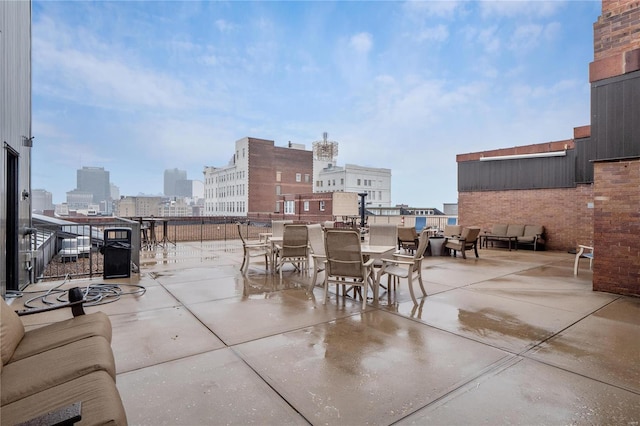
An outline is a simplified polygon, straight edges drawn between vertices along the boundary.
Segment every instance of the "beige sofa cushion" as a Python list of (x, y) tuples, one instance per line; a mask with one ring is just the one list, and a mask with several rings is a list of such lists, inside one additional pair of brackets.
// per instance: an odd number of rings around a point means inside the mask
[(0, 297), (0, 347), (2, 362), (3, 365), (8, 363), (17, 347), (25, 334), (24, 326), (19, 317), (9, 305)]
[(124, 408), (113, 378), (107, 373), (103, 371), (97, 371), (32, 395), (7, 405), (2, 405), (2, 424), (18, 424), (37, 417), (51, 411), (79, 401), (82, 403), (82, 419), (77, 425), (126, 425), (127, 421)]
[(514, 224), (509, 224), (507, 230), (507, 236), (514, 236), (519, 237), (523, 235), (524, 229), (524, 225)]
[(110, 321), (107, 315), (102, 312), (96, 312), (89, 314), (83, 315), (43, 326), (26, 332), (20, 344), (16, 349), (11, 359), (12, 362), (58, 347), (86, 338), (94, 336), (101, 336), (111, 343), (112, 335), (112, 329)]
[(104, 370), (115, 379), (115, 363), (109, 342), (105, 338), (98, 336), (87, 338), (10, 363), (3, 366), (0, 388), (0, 402), (2, 406), (98, 370)]
[(496, 224), (492, 226), (491, 235), (496, 235), (505, 236), (507, 235), (507, 231), (508, 225), (506, 224)]

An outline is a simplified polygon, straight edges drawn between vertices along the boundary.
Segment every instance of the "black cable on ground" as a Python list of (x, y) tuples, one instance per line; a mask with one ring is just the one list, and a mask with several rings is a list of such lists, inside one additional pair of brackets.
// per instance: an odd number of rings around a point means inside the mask
[[(140, 285), (124, 283), (99, 283), (88, 285), (81, 290), (86, 301), (83, 306), (94, 306), (116, 302), (123, 296), (130, 295), (141, 296), (145, 294), (146, 288)], [(21, 292), (17, 297), (28, 294), (34, 294), (45, 293), (33, 297), (24, 302), (25, 309), (34, 309), (42, 306), (34, 306), (33, 302), (38, 301), (42, 305), (53, 305), (68, 302), (68, 290), (59, 288), (68, 282), (68, 275), (62, 283), (48, 290)]]

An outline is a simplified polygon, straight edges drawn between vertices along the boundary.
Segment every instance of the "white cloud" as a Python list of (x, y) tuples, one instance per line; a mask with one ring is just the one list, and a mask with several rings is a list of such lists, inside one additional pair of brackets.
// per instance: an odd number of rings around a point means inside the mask
[(524, 16), (529, 18), (536, 17), (548, 17), (554, 15), (561, 9), (565, 7), (565, 2), (560, 0), (542, 1), (534, 1), (512, 0), (507, 1), (497, 0), (483, 1), (479, 2), (481, 14), (483, 18), (507, 17), (512, 18), (520, 16)]
[(436, 0), (432, 0), (428, 1), (408, 1), (403, 4), (404, 11), (407, 16), (422, 19), (433, 17), (447, 18), (452, 17), (461, 6), (461, 2), (453, 0), (440, 1)]
[(446, 40), (449, 36), (449, 31), (446, 25), (441, 24), (434, 27), (424, 28), (419, 31), (417, 35), (417, 38), (419, 42), (425, 41), (442, 42)]
[(492, 54), (499, 52), (502, 45), (502, 43), (498, 33), (498, 27), (494, 25), (482, 28), (474, 27), (467, 27), (462, 30), (462, 32), (467, 42), (471, 44), (480, 44), (485, 52)]
[(582, 84), (576, 80), (562, 80), (549, 86), (540, 85), (538, 86), (534, 86), (526, 84), (518, 84), (511, 87), (510, 92), (515, 102), (526, 102), (533, 99), (548, 99), (551, 103), (551, 101), (564, 93), (575, 90), (577, 88)]
[(235, 30), (237, 28), (234, 24), (227, 21), (223, 19), (219, 19), (214, 22), (216, 27), (220, 32), (225, 33), (229, 33)]
[(509, 48), (513, 50), (528, 50), (538, 45), (539, 39), (543, 31), (543, 26), (535, 24), (529, 24), (518, 26), (514, 32), (509, 44)]
[(369, 33), (363, 32), (352, 36), (349, 41), (349, 46), (358, 53), (366, 55), (373, 47), (373, 36)]

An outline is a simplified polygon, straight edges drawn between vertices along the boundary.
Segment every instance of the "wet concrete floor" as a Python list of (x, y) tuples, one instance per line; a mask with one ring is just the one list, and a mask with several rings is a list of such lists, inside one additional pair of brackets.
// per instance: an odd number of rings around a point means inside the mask
[[(382, 292), (378, 305), (369, 301), (363, 311), (361, 301), (332, 295), (323, 305), (321, 287), (311, 285), (311, 279), (286, 266), (283, 278), (265, 271), (264, 263), (251, 263), (247, 276), (241, 276), (242, 249), (238, 241), (180, 244), (142, 253), (140, 273), (129, 279), (72, 280), (63, 287), (120, 283), (122, 290), (134, 292), (139, 284), (146, 292), (121, 296), (117, 301), (86, 309), (106, 311), (113, 323), (113, 347), (117, 368), (117, 383), (131, 425), (308, 424), (360, 425), (423, 424), (443, 425), (554, 424), (638, 425), (640, 421), (640, 299), (593, 291), (587, 261), (577, 277), (573, 276), (573, 256), (567, 253), (480, 249), (480, 258), (429, 257), (424, 261), (423, 275), (428, 296), (414, 306), (404, 280), (395, 292)], [(43, 321), (41, 315), (22, 318), (33, 328)], [(67, 313), (47, 313), (46, 321), (59, 320)], [(29, 289), (57, 286), (61, 283), (36, 284)]]

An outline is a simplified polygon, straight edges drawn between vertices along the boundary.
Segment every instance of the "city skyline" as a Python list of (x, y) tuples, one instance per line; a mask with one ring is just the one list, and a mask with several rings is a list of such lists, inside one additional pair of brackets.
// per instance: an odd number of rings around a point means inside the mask
[(575, 127), (590, 124), (590, 89), (587, 66), (593, 59), (593, 24), (601, 13), (601, 3), (588, 1), (406, 2), (59, 2), (33, 1), (33, 181), (31, 186), (51, 191), (57, 204), (73, 186), (73, 171), (86, 165), (110, 169), (113, 183), (126, 195), (162, 193), (162, 170), (177, 167), (199, 180), (204, 166), (224, 166), (233, 154), (233, 142), (246, 136), (274, 140), (278, 147), (291, 142), (310, 146), (326, 132), (341, 145), (338, 163), (392, 169), (392, 203), (434, 207), (457, 201), (457, 154), (570, 139)]

